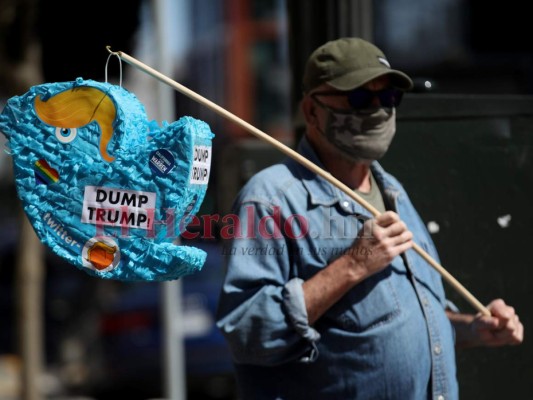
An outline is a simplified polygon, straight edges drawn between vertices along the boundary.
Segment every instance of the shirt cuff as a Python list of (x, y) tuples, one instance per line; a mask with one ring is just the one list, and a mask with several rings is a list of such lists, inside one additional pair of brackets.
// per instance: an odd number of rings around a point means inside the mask
[(320, 334), (313, 328), (309, 325), (303, 290), (302, 286), (303, 280), (299, 278), (293, 278), (285, 284), (283, 291), (283, 303), (288, 314), (288, 316), (295, 330), (304, 338), (313, 343), (320, 339)]
[(451, 301), (447, 299), (446, 300), (445, 305), (445, 309), (455, 313), (459, 313), (460, 311), (460, 309)]

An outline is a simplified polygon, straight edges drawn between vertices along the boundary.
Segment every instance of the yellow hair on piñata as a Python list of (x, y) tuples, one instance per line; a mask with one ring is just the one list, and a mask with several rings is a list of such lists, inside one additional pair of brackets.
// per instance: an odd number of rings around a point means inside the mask
[(50, 98), (46, 101), (41, 101), (40, 96), (36, 96), (34, 105), (37, 114), (42, 121), (49, 125), (60, 128), (79, 128), (88, 124), (93, 121), (97, 122), (101, 131), (101, 136), (99, 146), (100, 153), (103, 159), (108, 162), (112, 162), (115, 158), (111, 156), (107, 153), (107, 147), (113, 135), (113, 122), (116, 116), (116, 108), (114, 102), (108, 97), (106, 93), (98, 89), (89, 87), (78, 87), (74, 89), (62, 92)]

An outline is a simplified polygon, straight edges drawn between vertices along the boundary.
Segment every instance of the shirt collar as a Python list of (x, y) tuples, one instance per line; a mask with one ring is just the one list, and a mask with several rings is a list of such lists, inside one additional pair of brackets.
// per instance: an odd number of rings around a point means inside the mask
[[(342, 197), (340, 189), (338, 189), (321, 176), (318, 176), (310, 170), (302, 165), (301, 168), (301, 177), (304, 186), (308, 191), (311, 204), (316, 205), (321, 205), (330, 206), (340, 201)], [(325, 170), (324, 166), (320, 160), (306, 137), (304, 136), (299, 143), (297, 151), (304, 157), (315, 164), (319, 167)]]
[[(316, 174), (301, 164), (297, 163), (301, 178), (304, 186), (308, 192), (311, 204), (318, 205), (330, 206), (334, 204), (351, 198), (341, 190), (329, 182), (321, 176), (317, 176)], [(376, 160), (371, 165), (371, 169), (375, 179), (389, 195), (394, 195), (397, 191), (393, 182), (389, 179), (388, 175)], [(300, 141), (297, 148), (298, 153), (321, 168), (326, 170), (312, 146), (304, 135)], [(356, 207), (362, 210), (362, 206)]]

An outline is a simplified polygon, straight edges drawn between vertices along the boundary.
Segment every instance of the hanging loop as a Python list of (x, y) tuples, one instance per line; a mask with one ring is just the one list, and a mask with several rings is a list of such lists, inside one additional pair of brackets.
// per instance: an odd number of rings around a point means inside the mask
[(122, 60), (119, 53), (111, 51), (111, 50), (110, 46), (106, 46), (107, 49), (110, 54), (109, 55), (106, 62), (105, 67), (105, 83), (108, 83), (108, 66), (110, 58), (113, 56), (117, 57), (119, 61), (119, 86), (122, 87)]

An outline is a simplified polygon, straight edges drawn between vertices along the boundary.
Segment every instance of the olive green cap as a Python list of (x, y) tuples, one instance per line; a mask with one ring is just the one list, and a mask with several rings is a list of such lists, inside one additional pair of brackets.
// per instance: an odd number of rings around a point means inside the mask
[(350, 37), (327, 42), (315, 50), (308, 59), (305, 69), (303, 80), (303, 92), (308, 92), (324, 83), (326, 83), (339, 90), (351, 90), (365, 84), (373, 79), (386, 74), (391, 76), (392, 86), (405, 91), (412, 89), (413, 83), (410, 77), (401, 71), (392, 69), (383, 52), (373, 44), (360, 38)]

